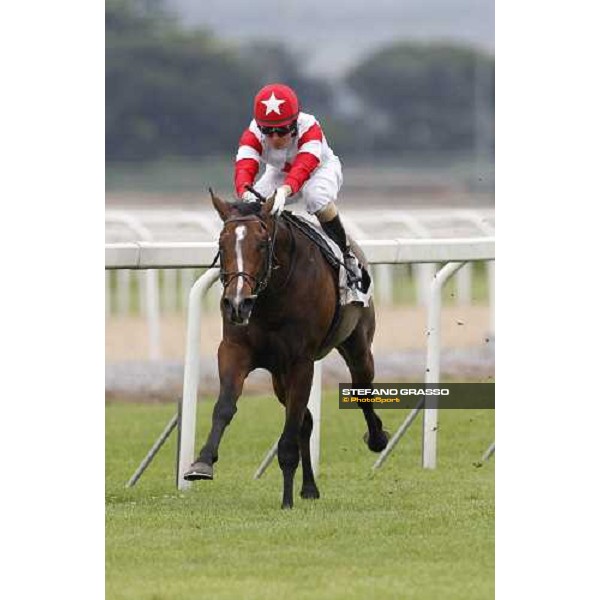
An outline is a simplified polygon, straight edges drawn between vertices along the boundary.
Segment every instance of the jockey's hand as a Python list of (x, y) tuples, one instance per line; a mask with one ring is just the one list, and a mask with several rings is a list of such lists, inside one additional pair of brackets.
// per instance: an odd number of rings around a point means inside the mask
[(283, 210), (287, 197), (291, 195), (292, 191), (291, 187), (288, 185), (283, 185), (276, 190), (274, 203), (271, 211), (271, 215), (279, 216)]
[(242, 201), (247, 202), (253, 202), (258, 201), (256, 197), (253, 193), (248, 190), (242, 194), (241, 199)]

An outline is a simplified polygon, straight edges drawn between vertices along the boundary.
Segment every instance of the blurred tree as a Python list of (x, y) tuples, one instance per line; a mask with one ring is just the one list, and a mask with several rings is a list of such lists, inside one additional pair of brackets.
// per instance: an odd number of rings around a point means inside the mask
[(297, 89), (304, 109), (318, 116), (334, 149), (342, 155), (359, 154), (365, 155), (474, 150), (484, 159), (493, 148), (494, 58), (470, 48), (450, 45), (396, 44), (377, 51), (353, 68), (344, 81), (336, 84), (305, 76), (300, 65), (303, 57), (275, 43), (258, 42), (235, 48), (223, 44), (206, 31), (184, 31), (164, 7), (163, 0), (106, 0), (106, 156), (108, 160), (142, 160), (167, 156), (201, 156), (234, 152), (241, 132), (251, 119), (253, 94), (264, 84), (276, 80), (285, 82)]
[[(367, 108), (362, 117), (362, 127), (375, 152), (468, 150), (477, 145), (477, 140), (486, 139), (488, 146), (493, 145), (494, 67), (493, 57), (469, 47), (452, 45), (401, 43), (377, 51), (352, 69), (345, 81)], [(482, 118), (475, 111), (486, 112), (487, 118)]]
[(203, 155), (228, 151), (235, 147), (242, 128), (248, 124), (247, 104), (240, 100), (253, 96), (258, 84), (257, 75), (245, 65), (235, 51), (222, 45), (211, 34), (201, 31), (185, 32), (177, 28), (175, 21), (165, 16), (158, 1), (108, 0), (106, 7), (106, 155), (108, 160), (140, 160), (169, 155)]
[[(280, 43), (264, 42), (252, 42), (241, 48), (245, 61), (249, 68), (253, 70), (260, 82), (261, 86), (268, 83), (277, 82), (285, 83), (295, 89), (300, 99), (302, 109), (317, 115), (330, 113), (332, 109), (332, 93), (327, 82), (305, 75), (300, 66), (302, 59), (298, 54), (293, 54), (287, 47), (282, 47)], [(252, 98), (247, 102), (251, 108)]]
[(105, 0), (105, 31), (107, 37), (127, 34), (136, 35), (146, 35), (174, 25), (174, 21), (163, 8), (162, 0)]

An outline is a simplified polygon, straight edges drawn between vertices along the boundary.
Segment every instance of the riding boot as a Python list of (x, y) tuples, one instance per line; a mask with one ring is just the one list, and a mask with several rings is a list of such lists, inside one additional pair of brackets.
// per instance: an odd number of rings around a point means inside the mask
[(322, 228), (333, 241), (339, 246), (342, 251), (349, 284), (352, 286), (361, 281), (362, 277), (362, 270), (357, 260), (351, 252), (348, 245), (346, 233), (343, 225), (338, 214), (332, 220), (321, 223)]

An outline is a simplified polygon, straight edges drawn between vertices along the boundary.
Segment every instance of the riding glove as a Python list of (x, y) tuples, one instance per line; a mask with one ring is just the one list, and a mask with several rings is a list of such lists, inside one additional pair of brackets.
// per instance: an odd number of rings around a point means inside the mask
[(278, 188), (275, 193), (275, 198), (272, 210), (271, 211), (271, 215), (277, 216), (280, 215), (284, 208), (287, 197), (291, 195), (292, 191), (290, 185), (283, 185)]

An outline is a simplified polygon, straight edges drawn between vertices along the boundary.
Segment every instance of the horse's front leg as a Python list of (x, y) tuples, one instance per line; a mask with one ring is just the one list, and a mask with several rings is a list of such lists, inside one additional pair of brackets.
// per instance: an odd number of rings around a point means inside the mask
[(300, 460), (300, 433), (311, 389), (314, 365), (312, 360), (297, 361), (292, 367), (286, 380), (287, 389), (286, 398), (286, 415), (284, 428), (278, 444), (278, 460), (283, 476), (283, 493), (282, 508), (293, 508), (293, 486), (294, 476)]
[(218, 459), (218, 450), (220, 442), (226, 428), (233, 418), (237, 410), (237, 401), (242, 392), (244, 381), (250, 371), (250, 352), (243, 346), (222, 341), (219, 347), (218, 354), (220, 389), (219, 395), (213, 410), (212, 421), (212, 426), (206, 442), (195, 461), (183, 476), (187, 480), (213, 479), (213, 465)]

